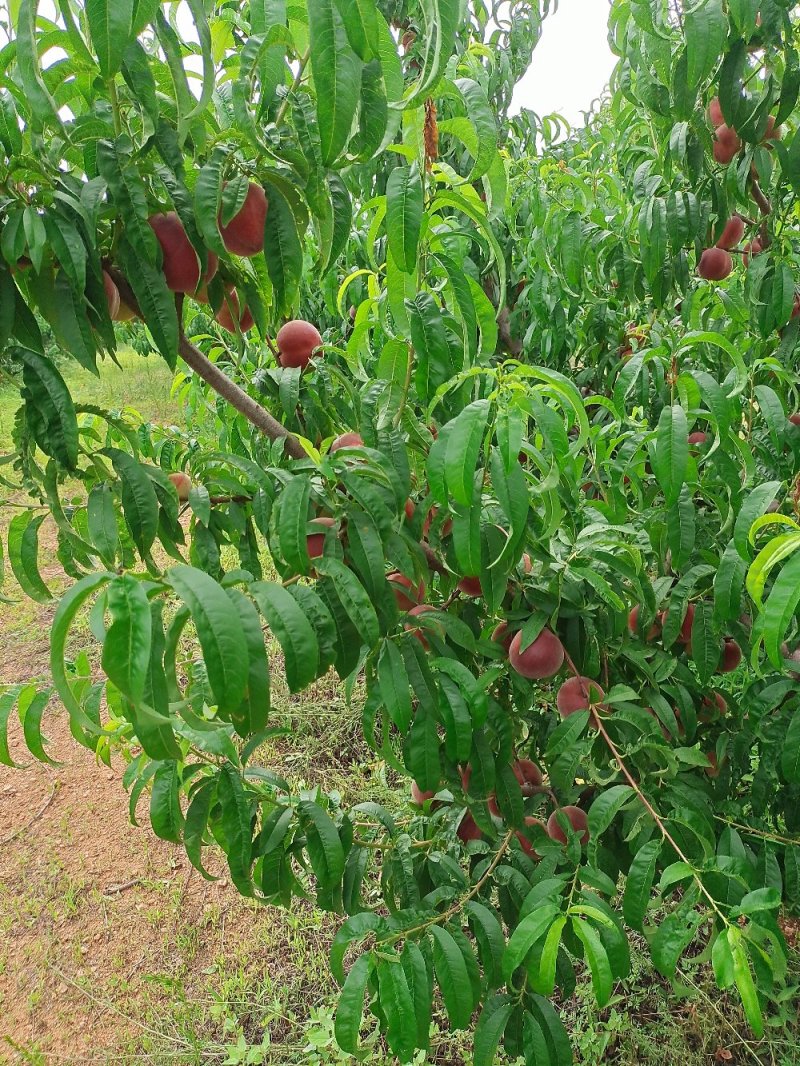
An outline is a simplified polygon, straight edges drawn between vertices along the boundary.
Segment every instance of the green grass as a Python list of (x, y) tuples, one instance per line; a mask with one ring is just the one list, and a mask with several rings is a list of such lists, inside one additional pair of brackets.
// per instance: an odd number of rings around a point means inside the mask
[[(185, 904), (183, 878), (171, 879), (156, 874), (124, 897), (157, 937), (143, 973), (133, 972), (124, 954), (125, 926), (115, 930), (117, 940), (103, 947), (105, 966), (102, 983), (83, 974), (74, 981), (64, 971), (82, 955), (76, 940), (77, 958), (60, 958), (48, 938), (51, 925), (80, 924), (103, 912), (107, 902), (95, 884), (66, 870), (54, 853), (38, 878), (25, 875), (23, 892), (13, 895), (0, 882), (0, 977), (7, 972), (11, 934), (23, 926), (38, 933), (28, 959), (27, 1003), (31, 1013), (41, 1009), (48, 980), (62, 980), (78, 997), (86, 1026), (115, 1027), (117, 1046), (91, 1061), (117, 1063), (332, 1066), (351, 1061), (338, 1053), (332, 1033), (336, 990), (326, 961), (337, 920), (298, 900), (290, 911), (265, 908), (235, 896), (229, 905), (211, 901), (189, 914)], [(716, 1063), (791, 1066), (800, 1065), (800, 1027), (791, 1000), (761, 1043), (752, 1043), (735, 996), (719, 994), (707, 966), (682, 969), (677, 992), (652, 970), (643, 942), (634, 942), (632, 976), (618, 986), (607, 1008), (596, 1009), (588, 979), (581, 977), (575, 996), (560, 1006), (574, 1041), (578, 1066), (709, 1066)], [(288, 693), (273, 646), (273, 723), (289, 730), (258, 755), (299, 787), (321, 786), (341, 792), (345, 805), (368, 797), (396, 808), (403, 803), (394, 776), (362, 740), (357, 691), (353, 706), (347, 706), (341, 685), (326, 677), (299, 696)], [(67, 361), (60, 367), (76, 399), (114, 409), (133, 408), (147, 421), (181, 422), (180, 403), (170, 398), (171, 375), (163, 361), (126, 352), (120, 355), (120, 367), (105, 363), (99, 380)], [(44, 668), (51, 608), (21, 598), (4, 606), (3, 644), (33, 669)], [(419, 1057), (415, 1066), (470, 1066), (469, 1037), (448, 1032), (435, 1030), (431, 1055)], [(51, 1043), (21, 1044), (11, 1032), (0, 1046), (0, 1062), (43, 1064), (78, 1061), (60, 1057)], [(0, 442), (7, 451), (19, 398), (15, 388), (0, 388)], [(373, 1034), (367, 1061), (373, 1066), (395, 1066)], [(68, 819), (59, 828), (59, 847), (78, 847)], [(25, 848), (18, 850), (20, 866), (27, 871)]]

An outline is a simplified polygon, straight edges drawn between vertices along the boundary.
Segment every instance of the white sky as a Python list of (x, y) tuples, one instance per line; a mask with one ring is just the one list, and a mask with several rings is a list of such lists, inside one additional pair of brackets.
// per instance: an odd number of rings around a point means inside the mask
[(527, 107), (541, 115), (559, 111), (572, 125), (583, 125), (581, 112), (589, 109), (592, 101), (600, 95), (607, 84), (615, 61), (607, 42), (607, 27), (609, 12), (609, 0), (559, 0), (558, 10), (544, 20), (541, 40), (534, 50), (531, 67), (516, 88), (511, 113), (517, 113), (521, 107)]

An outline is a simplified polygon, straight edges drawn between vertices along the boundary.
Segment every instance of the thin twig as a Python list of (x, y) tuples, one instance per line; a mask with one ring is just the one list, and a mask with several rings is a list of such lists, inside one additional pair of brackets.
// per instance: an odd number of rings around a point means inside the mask
[[(178, 352), (190, 368), (212, 388), (271, 440), (284, 439), (287, 453), (294, 458), (306, 458), (306, 453), (299, 441), (264, 408), (204, 355), (186, 336), (179, 321), (179, 341)], [(126, 278), (110, 263), (104, 263), (104, 267), (116, 285), (124, 301), (134, 313), (142, 317), (137, 300)]]

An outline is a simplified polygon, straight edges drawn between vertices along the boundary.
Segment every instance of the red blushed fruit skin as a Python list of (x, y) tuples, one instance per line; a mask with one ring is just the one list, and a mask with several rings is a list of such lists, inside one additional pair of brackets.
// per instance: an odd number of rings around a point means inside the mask
[(464, 577), (459, 581), (457, 586), (459, 591), (466, 596), (478, 598), (482, 595), (481, 583), (479, 577)]
[(495, 642), (501, 644), (504, 649), (508, 652), (513, 640), (513, 634), (508, 632), (508, 623), (504, 621), (498, 624), (492, 632), (490, 639)]
[[(543, 782), (542, 770), (531, 759), (519, 759), (514, 762), (511, 767), (515, 777), (519, 784), (523, 796), (530, 797), (540, 790)], [(489, 812), (495, 817), (503, 818), (497, 803), (496, 797), (493, 793), (488, 799), (487, 804)], [(529, 822), (525, 824), (533, 824)]]
[(238, 319), (239, 329), (242, 333), (248, 332), (254, 325), (254, 320), (247, 306), (241, 313), (238, 296), (235, 290), (228, 293), (215, 319), (223, 328), (232, 333), (236, 333), (236, 326), (234, 318)]
[(708, 441), (708, 435), (702, 431), (695, 431), (688, 435), (687, 441), (691, 445), (705, 445)]
[[(427, 537), (432, 524), (437, 518), (439, 509), (434, 506), (430, 510), (423, 523), (423, 536)], [(448, 517), (442, 524), (440, 532), (440, 537), (444, 537), (449, 536), (452, 531), (452, 518)]]
[(707, 111), (707, 115), (710, 123), (715, 129), (724, 124), (724, 119), (720, 103), (718, 97), (714, 97), (709, 103)]
[(558, 637), (546, 627), (533, 642), (525, 650), (521, 652), (522, 632), (515, 634), (509, 649), (509, 662), (513, 669), (520, 675), (529, 679), (544, 679), (554, 676), (562, 667), (564, 660), (564, 649)]
[(353, 432), (348, 432), (337, 437), (332, 443), (329, 450), (331, 454), (343, 448), (358, 447), (364, 447), (364, 442), (360, 434)]
[(251, 183), (242, 206), (238, 213), (231, 220), (227, 226), (223, 226), (221, 211), (218, 217), (218, 225), (223, 242), (228, 252), (241, 257), (252, 257), (263, 250), (264, 242), (264, 226), (268, 208), (268, 203), (265, 193), (261, 187)]
[(120, 306), (120, 296), (118, 288), (107, 272), (103, 269), (103, 283), (108, 306), (109, 317), (113, 320), (118, 318)]
[(406, 520), (410, 522), (413, 518), (415, 513), (416, 507), (414, 501), (409, 498), (406, 501), (404, 505), (404, 511)]
[(748, 266), (750, 259), (756, 257), (762, 252), (763, 248), (760, 240), (757, 238), (752, 241), (745, 242), (742, 258), (744, 266)]
[(766, 128), (762, 138), (762, 142), (765, 142), (769, 140), (780, 140), (782, 136), (782, 131), (781, 127), (776, 127), (775, 122), (775, 117), (769, 114), (767, 122)]
[[(521, 831), (516, 831), (516, 836), (523, 850), (529, 857), (535, 861), (539, 861), (541, 857), (535, 850), (530, 842)], [(532, 816), (526, 816), (523, 823), (527, 826), (539, 825), (546, 833), (547, 829), (545, 823), (539, 818)]]
[(745, 228), (745, 224), (742, 218), (738, 215), (734, 213), (729, 219), (724, 228), (720, 237), (716, 243), (716, 247), (723, 249), (728, 250), (738, 245), (744, 234)]
[(713, 154), (715, 161), (723, 165), (728, 165), (741, 149), (741, 141), (734, 129), (723, 123), (715, 129), (715, 134), (713, 144)]
[[(171, 291), (192, 294), (197, 290), (201, 282), (200, 263), (196, 252), (190, 241), (178, 216), (174, 211), (150, 217), (148, 221), (161, 247), (163, 255), (163, 271), (168, 287)], [(206, 283), (216, 274), (218, 263), (215, 253), (207, 252), (207, 272), (202, 280)]]
[[(638, 635), (638, 620), (640, 609), (639, 605), (635, 605), (631, 610), (628, 616), (628, 628), (632, 635)], [(655, 639), (660, 633), (660, 625), (655, 621), (650, 627), (644, 639), (649, 642)]]
[(588, 819), (586, 813), (578, 807), (567, 805), (552, 812), (547, 821), (546, 831), (550, 838), (562, 844), (567, 844), (567, 836), (558, 821), (557, 814), (563, 813), (575, 831), (582, 834), (580, 838), (582, 846), (588, 843), (590, 835), (588, 829)]
[(314, 325), (304, 320), (294, 320), (283, 324), (276, 337), (275, 342), (279, 352), (279, 362), (282, 367), (299, 368), (304, 369), (310, 361), (314, 350), (322, 344), (322, 337)]
[(563, 719), (581, 710), (585, 710), (595, 706), (601, 702), (605, 694), (603, 688), (595, 681), (589, 678), (581, 676), (574, 676), (567, 679), (558, 690), (556, 702), (558, 711)]
[(180, 502), (188, 502), (189, 494), (191, 487), (191, 479), (183, 472), (177, 471), (169, 474), (169, 479), (175, 487)]
[(457, 831), (457, 835), (462, 842), (472, 841), (481, 839), (482, 835), (481, 831), (477, 825), (470, 811), (466, 810)]
[[(429, 650), (429, 643), (421, 629), (408, 622), (404, 623), (404, 630), (412, 633), (420, 642), (425, 650)], [(408, 616), (417, 616), (424, 613), (435, 611), (433, 606), (425, 604), (412, 607), (408, 612)]]
[(718, 281), (723, 280), (729, 276), (733, 269), (733, 259), (729, 252), (721, 248), (713, 247), (704, 250), (697, 265), (697, 273), (703, 280)]
[(717, 715), (725, 715), (727, 712), (727, 703), (724, 698), (720, 693), (715, 692), (710, 696), (704, 697), (698, 715), (699, 722), (707, 723), (713, 720)]
[(418, 806), (422, 806), (426, 801), (431, 799), (435, 794), (435, 790), (425, 791), (420, 789), (416, 782), (412, 782), (411, 789), (411, 799), (412, 803)]
[(398, 607), (404, 611), (410, 611), (424, 599), (425, 591), (425, 581), (420, 581), (416, 588), (410, 579), (397, 570), (387, 574), (387, 580), (392, 587)]
[(534, 794), (535, 790), (541, 786), (543, 782), (543, 775), (540, 767), (531, 760), (527, 759), (518, 759), (512, 765), (512, 770), (520, 786), (524, 796), (530, 796)]
[(524, 573), (526, 575), (530, 574), (532, 570), (532, 563), (529, 553), (523, 553), (521, 561), (521, 565)]
[[(317, 558), (323, 555), (324, 543), (326, 535), (324, 531), (320, 533), (314, 533), (307, 536), (306, 540), (307, 552), (310, 558)], [(323, 516), (313, 520), (310, 524), (311, 526), (329, 528), (335, 526), (335, 521), (332, 517)]]
[(795, 426), (800, 427), (800, 412), (796, 412), (789, 416), (788, 420), (791, 424)]
[(712, 751), (705, 754), (711, 765), (705, 769), (705, 773), (711, 778), (715, 778), (719, 776), (720, 770), (718, 763), (716, 752)]
[(734, 671), (739, 665), (742, 659), (742, 650), (738, 643), (733, 639), (729, 639), (724, 642), (721, 659), (717, 669), (717, 673), (726, 673)]
[[(693, 604), (689, 604), (678, 636), (678, 640), (685, 645), (689, 645), (691, 641), (691, 635), (695, 613), (695, 608)], [(661, 617), (662, 625), (666, 623), (669, 614), (668, 610), (663, 612)]]

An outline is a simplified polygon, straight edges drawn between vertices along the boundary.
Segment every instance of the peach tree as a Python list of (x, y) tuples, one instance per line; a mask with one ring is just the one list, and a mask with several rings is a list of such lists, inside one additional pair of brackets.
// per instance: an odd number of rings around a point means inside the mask
[[(157, 3), (153, 0), (59, 0), (57, 14), (20, 0), (0, 54), (0, 330), (6, 374), (22, 397), (3, 483), (29, 500), (8, 524), (7, 557), (22, 592), (42, 602), (53, 598), (37, 566), (41, 523), (52, 523), (69, 588), (54, 610), (50, 671), (76, 740), (105, 761), (122, 752), (133, 814), (146, 793), (153, 832), (179, 844), (206, 878), (208, 849), (219, 849), (241, 894), (283, 907), (306, 895), (341, 917), (330, 960), (341, 989), (335, 1032), (342, 1049), (358, 1056), (363, 1029), (376, 1025), (401, 1063), (428, 1047), (433, 1010), (454, 1029), (474, 1028), (474, 1063), (491, 1064), (499, 1047), (534, 1064), (571, 1062), (570, 1042), (552, 1000), (569, 997), (584, 966), (600, 1007), (630, 970), (629, 933), (645, 936), (657, 971), (674, 980), (687, 950), (709, 961), (720, 989), (735, 987), (755, 1035), (790, 996), (780, 909), (800, 906), (800, 654), (800, 524), (796, 195), (800, 187), (798, 24), (787, 0), (614, 1), (608, 31), (619, 60), (608, 99), (580, 132), (508, 107), (549, 9), (548, 0), (337, 0)], [(394, 779), (408, 781), (392, 807), (294, 787), (264, 758), (273, 737), (266, 630), (278, 644), (291, 693), (334, 669), (360, 707), (364, 738)], [(91, 374), (133, 328), (167, 361), (192, 428), (148, 425), (73, 398), (60, 369), (71, 358)], [(33, 754), (48, 759), (41, 727), (50, 692), (26, 684), (0, 696), (0, 761), (12, 765), (6, 726), (14, 713)], [(80, 648), (75, 623), (87, 621), (92, 643)]]

